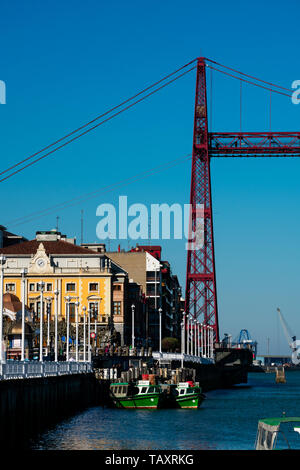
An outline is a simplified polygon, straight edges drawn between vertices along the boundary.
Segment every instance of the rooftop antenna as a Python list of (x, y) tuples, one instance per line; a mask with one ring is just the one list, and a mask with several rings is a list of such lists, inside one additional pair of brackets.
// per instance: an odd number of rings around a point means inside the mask
[(57, 233), (59, 231), (59, 227), (58, 222), (60, 218), (58, 215), (56, 218), (56, 227)]

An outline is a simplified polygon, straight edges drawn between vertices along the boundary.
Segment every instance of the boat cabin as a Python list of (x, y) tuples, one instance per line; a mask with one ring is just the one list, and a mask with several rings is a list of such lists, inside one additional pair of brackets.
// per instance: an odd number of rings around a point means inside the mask
[(118, 398), (121, 398), (134, 395), (145, 395), (151, 393), (159, 393), (159, 386), (150, 384), (150, 381), (139, 381), (135, 384), (123, 383), (113, 383), (110, 385), (110, 389), (114, 396)]
[(295, 424), (294, 431), (300, 433), (300, 417), (283, 417), (281, 418), (272, 418), (264, 419), (259, 421), (258, 426), (255, 447), (256, 450), (275, 450), (277, 442), (280, 442), (280, 448), (290, 449), (291, 448), (289, 440), (287, 438), (287, 432), (291, 430), (283, 430), (281, 425), (284, 423), (288, 423)]
[(189, 382), (179, 382), (177, 387), (176, 388), (179, 397), (184, 396), (192, 394), (198, 393), (199, 389), (199, 387), (195, 386), (191, 387)]

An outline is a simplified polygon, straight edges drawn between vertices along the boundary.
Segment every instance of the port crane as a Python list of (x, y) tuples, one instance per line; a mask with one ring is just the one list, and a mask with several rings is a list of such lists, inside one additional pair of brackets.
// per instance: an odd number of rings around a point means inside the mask
[(296, 336), (292, 335), (288, 326), (279, 308), (277, 308), (278, 315), (282, 325), (284, 333), (287, 339), (290, 349), (291, 347), (292, 353), (292, 363), (297, 366), (300, 362), (300, 340), (296, 340)]

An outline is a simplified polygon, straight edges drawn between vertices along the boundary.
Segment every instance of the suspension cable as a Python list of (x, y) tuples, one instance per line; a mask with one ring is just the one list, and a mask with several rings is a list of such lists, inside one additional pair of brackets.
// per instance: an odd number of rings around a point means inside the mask
[(278, 90), (267, 87), (264, 86), (259, 84), (242, 78), (229, 73), (222, 70), (216, 68), (210, 65), (207, 65), (207, 67), (212, 68), (218, 72), (222, 73), (236, 79), (261, 88), (266, 90), (270, 90), (275, 93), (277, 93), (281, 95), (287, 96), (291, 99), (292, 95), (282, 92)]
[(205, 59), (208, 60), (210, 62), (227, 69), (244, 76), (255, 80), (265, 84), (269, 85), (273, 87), (279, 88), (283, 90), (290, 91), (290, 89), (286, 88), (281, 86), (258, 78), (254, 76), (249, 75), (237, 70), (219, 63), (210, 59)]
[[(196, 61), (198, 59), (193, 59), (193, 60), (184, 65), (155, 82), (119, 104), (111, 108), (107, 111), (98, 116), (81, 126), (52, 143), (33, 154), (0, 172), (0, 175), (4, 174), (8, 172), (45, 151), (83, 129), (92, 124), (103, 117), (109, 114), (118, 109), (139, 96), (143, 94), (147, 91), (155, 87), (169, 78), (187, 67)], [(195, 68), (195, 66), (188, 70), (188, 71), (169, 81), (165, 86), (169, 84), (181, 77)], [(164, 87), (164, 86), (160, 87), (152, 93), (150, 93), (143, 98), (138, 100), (133, 104), (136, 104), (157, 91)], [(36, 159), (33, 163), (38, 161), (46, 156), (47, 156), (54, 152), (52, 151), (40, 158)], [(19, 172), (17, 171), (7, 177), (0, 180), (0, 182)], [(93, 126), (89, 131), (94, 129), (99, 126)], [(55, 151), (64, 146), (65, 145), (60, 145)], [(72, 138), (68, 143), (72, 142), (76, 138)], [(22, 169), (26, 168), (31, 165), (25, 165)], [(129, 106), (120, 112), (122, 112), (129, 108)], [(79, 137), (85, 134), (87, 132), (83, 132)], [(111, 118), (110, 118), (102, 122), (104, 123)], [(114, 117), (120, 113), (115, 113)]]
[(80, 203), (85, 200), (92, 199), (102, 192), (111, 192), (117, 187), (125, 185), (129, 185), (135, 182), (146, 178), (154, 174), (159, 173), (175, 166), (183, 162), (191, 159), (192, 154), (188, 154), (183, 157), (177, 158), (144, 171), (127, 178), (120, 180), (115, 183), (105, 186), (93, 191), (57, 204), (48, 208), (33, 212), (25, 216), (20, 217), (7, 222), (7, 225), (15, 225), (15, 226), (24, 224), (43, 217), (56, 210), (62, 210)]

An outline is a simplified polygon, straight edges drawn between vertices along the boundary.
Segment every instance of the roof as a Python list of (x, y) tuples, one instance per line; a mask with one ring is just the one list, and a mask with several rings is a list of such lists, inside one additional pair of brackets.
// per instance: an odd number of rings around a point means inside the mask
[(283, 417), (279, 418), (275, 417), (276, 418), (268, 418), (262, 419), (258, 422), (266, 424), (270, 426), (278, 426), (282, 423), (293, 422), (300, 422), (300, 417)]
[(5, 293), (3, 296), (3, 305), (4, 307), (12, 312), (18, 312), (22, 307), (22, 303), (21, 303), (19, 298), (15, 295), (10, 293)]
[(40, 244), (42, 243), (45, 249), (47, 255), (72, 254), (76, 255), (77, 254), (93, 255), (93, 256), (101, 254), (92, 250), (64, 241), (60, 240), (54, 241), (49, 241), (31, 240), (9, 246), (0, 249), (0, 253), (8, 255), (30, 255), (35, 254)]

